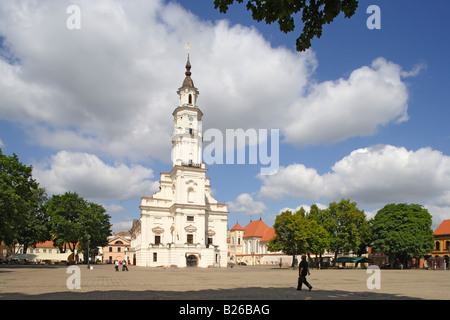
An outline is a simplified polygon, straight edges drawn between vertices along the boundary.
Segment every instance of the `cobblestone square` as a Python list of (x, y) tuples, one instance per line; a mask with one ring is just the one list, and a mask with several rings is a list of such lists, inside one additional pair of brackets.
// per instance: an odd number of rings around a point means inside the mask
[(312, 269), (308, 280), (313, 287), (313, 291), (304, 290), (296, 291), (298, 271), (268, 266), (240, 266), (232, 268), (212, 268), (208, 269), (192, 268), (154, 268), (129, 266), (129, 271), (115, 271), (113, 265), (94, 265), (93, 270), (89, 270), (86, 265), (80, 265), (80, 289), (68, 289), (67, 280), (72, 274), (67, 272), (68, 268), (63, 266), (11, 265), (0, 265), (0, 299), (83, 299), (160, 300), (278, 300), (367, 299), (374, 300), (397, 299), (450, 299), (450, 271), (414, 270), (380, 270), (380, 289), (369, 289), (367, 283), (370, 273), (363, 269), (328, 269), (320, 270)]

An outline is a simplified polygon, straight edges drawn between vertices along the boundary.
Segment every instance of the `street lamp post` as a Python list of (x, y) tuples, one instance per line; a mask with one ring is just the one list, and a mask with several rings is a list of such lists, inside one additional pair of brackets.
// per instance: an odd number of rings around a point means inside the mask
[(88, 235), (87, 238), (87, 261), (88, 269), (90, 269), (90, 265), (89, 252), (90, 248), (89, 250), (90, 242), (90, 235)]

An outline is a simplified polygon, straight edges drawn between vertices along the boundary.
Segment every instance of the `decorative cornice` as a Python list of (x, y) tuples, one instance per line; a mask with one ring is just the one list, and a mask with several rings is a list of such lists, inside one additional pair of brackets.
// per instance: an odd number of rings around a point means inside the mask
[(187, 232), (191, 232), (190, 233), (198, 231), (197, 230), (197, 228), (195, 226), (191, 225), (187, 226), (183, 229)]
[(152, 228), (152, 232), (156, 234), (160, 234), (164, 233), (164, 229), (158, 226), (159, 227)]

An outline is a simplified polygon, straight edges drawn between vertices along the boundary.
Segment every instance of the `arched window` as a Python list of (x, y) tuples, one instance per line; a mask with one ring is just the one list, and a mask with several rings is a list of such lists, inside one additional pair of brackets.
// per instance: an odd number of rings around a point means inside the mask
[(188, 103), (191, 104), (192, 104), (192, 96), (193, 95), (189, 94), (188, 99)]
[(436, 251), (440, 251), (440, 242), (438, 241), (436, 241), (435, 244)]

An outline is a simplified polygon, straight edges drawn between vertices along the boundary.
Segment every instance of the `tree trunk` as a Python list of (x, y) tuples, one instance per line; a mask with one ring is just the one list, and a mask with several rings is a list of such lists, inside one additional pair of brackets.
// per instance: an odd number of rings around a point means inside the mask
[(27, 252), (28, 246), (29, 245), (25, 243), (23, 246), (23, 253), (26, 254)]

